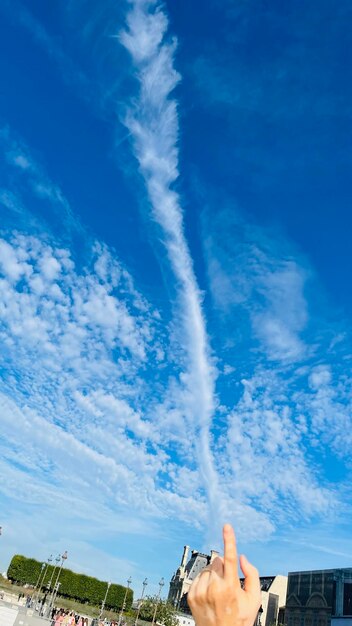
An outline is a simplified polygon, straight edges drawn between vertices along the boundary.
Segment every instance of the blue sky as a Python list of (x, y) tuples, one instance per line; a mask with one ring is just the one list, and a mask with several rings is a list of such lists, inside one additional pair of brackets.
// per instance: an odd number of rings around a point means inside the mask
[(168, 580), (177, 566), (185, 543), (201, 550), (219, 546), (219, 526), (227, 519), (236, 526), (241, 551), (254, 561), (263, 575), (301, 569), (351, 565), (351, 347), (350, 162), (349, 155), (351, 82), (348, 62), (350, 2), (299, 3), (228, 0), (185, 3), (124, 2), (77, 0), (61, 4), (38, 1), (1, 0), (0, 193), (1, 228), (0, 239), (0, 446), (1, 570), (16, 551), (42, 559), (67, 548), (71, 568), (123, 583), (131, 574), (137, 594), (147, 574), (151, 593), (162, 575)]

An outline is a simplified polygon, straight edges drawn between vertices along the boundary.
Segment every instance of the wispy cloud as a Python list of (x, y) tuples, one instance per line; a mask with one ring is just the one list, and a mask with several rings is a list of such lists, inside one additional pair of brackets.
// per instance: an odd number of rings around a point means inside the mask
[(178, 284), (179, 308), (185, 334), (184, 346), (189, 359), (189, 367), (184, 379), (191, 393), (189, 397), (188, 416), (194, 425), (197, 439), (197, 459), (209, 500), (211, 524), (217, 524), (222, 515), (221, 506), (221, 491), (211, 450), (210, 429), (215, 407), (214, 387), (215, 371), (212, 363), (202, 307), (202, 299), (193, 269), (193, 264), (184, 233), (182, 210), (179, 197), (172, 187), (178, 176), (178, 119), (176, 101), (169, 97), (181, 78), (174, 68), (175, 41), (165, 39), (168, 23), (165, 13), (153, 0), (135, 1), (132, 11), (127, 16), (127, 30), (120, 34), (121, 41), (131, 55), (140, 89), (137, 99), (127, 113), (125, 123), (131, 134), (135, 151), (148, 191), (153, 219), (160, 225), (169, 259)]
[[(13, 181), (13, 177), (11, 177), (12, 184), (14, 188), (9, 191), (3, 189), (2, 196), (3, 204), (9, 208), (18, 212), (28, 212), (19, 196), (20, 191), (24, 183), (36, 197), (50, 204), (50, 216), (52, 220), (55, 211), (61, 227), (65, 229), (65, 234), (69, 236), (83, 234), (84, 229), (75, 213), (72, 209), (69, 202), (58, 185), (54, 183), (43, 167), (38, 161), (30, 152), (24, 141), (18, 138), (8, 126), (0, 127), (0, 144), (2, 147), (5, 160), (11, 167), (17, 170), (18, 180)], [(33, 226), (33, 217), (31, 220)]]
[[(237, 369), (229, 376), (233, 382), (235, 399), (227, 401), (227, 408), (223, 408), (223, 434), (218, 443), (223, 465), (222, 476), (237, 501), (252, 506), (278, 529), (289, 520), (299, 522), (322, 515), (331, 516), (334, 510), (343, 516), (346, 485), (348, 481), (348, 455), (351, 407), (350, 376), (346, 373), (344, 364), (350, 340), (339, 328), (330, 327), (327, 333), (322, 308), (317, 318), (314, 299), (320, 288), (314, 281), (314, 274), (306, 260), (280, 232), (259, 228), (233, 208), (204, 215), (204, 235), (210, 287), (217, 316), (218, 355), (223, 352), (225, 363), (234, 363)], [(344, 460), (345, 473), (336, 481), (333, 468), (339, 458)], [(335, 458), (326, 466), (327, 445)], [(332, 349), (335, 354), (326, 355)]]
[(48, 33), (44, 27), (20, 0), (3, 1), (0, 10), (4, 11), (9, 18), (17, 22), (26, 30), (30, 33), (36, 43), (42, 48), (44, 48), (48, 55), (52, 58), (59, 68), (63, 79), (68, 83), (75, 86), (75, 89), (79, 87), (81, 94), (87, 96), (91, 89), (90, 81), (77, 65), (75, 65), (69, 55), (63, 50), (58, 41)]
[[(1, 453), (2, 492), (15, 509), (22, 505), (28, 508), (46, 504), (58, 512), (66, 510), (67, 532), (78, 516), (83, 516), (88, 526), (97, 522), (111, 534), (117, 515), (120, 532), (146, 534), (156, 521), (170, 516), (188, 522), (205, 519), (206, 509), (197, 475), (192, 468), (191, 439), (187, 433), (181, 399), (184, 392), (176, 381), (159, 375), (154, 385), (155, 372), (164, 372), (167, 345), (160, 315), (136, 288), (132, 277), (110, 249), (86, 236), (84, 254), (78, 254), (49, 231), (30, 234), (31, 221), (23, 232), (4, 230), (0, 234), (0, 329), (2, 378), (0, 383), (2, 432)], [(26, 146), (5, 130), (1, 135), (8, 167), (26, 182), (27, 192), (32, 194), (31, 205), (42, 202), (36, 183), (44, 184), (51, 191), (45, 198), (51, 211), (66, 210), (71, 216), (71, 208), (60, 188), (51, 180)], [(185, 469), (180, 473), (177, 459), (173, 460), (173, 448), (182, 440)], [(3, 201), (18, 206), (18, 199), (9, 192), (3, 192)], [(56, 525), (46, 517), (41, 526), (41, 534), (46, 536), (48, 524)], [(191, 475), (196, 490), (190, 495), (187, 488)], [(130, 510), (134, 510), (134, 520), (130, 520)], [(92, 500), (97, 504), (93, 508), (88, 505)]]
[[(117, 535), (133, 534), (133, 545), (145, 534), (157, 544), (165, 526), (176, 541), (203, 532), (209, 521), (214, 535), (223, 515), (235, 522), (242, 541), (268, 540), (273, 534), (282, 542), (282, 529), (303, 523), (307, 529), (323, 518), (326, 523), (348, 514), (350, 472), (351, 382), (346, 366), (351, 360), (350, 329), (341, 319), (338, 327), (316, 318), (314, 303), (314, 273), (305, 258), (278, 232), (265, 230), (218, 198), (215, 211), (210, 205), (203, 229), (209, 276), (209, 299), (200, 292), (184, 231), (182, 203), (176, 189), (179, 173), (177, 100), (171, 95), (181, 79), (175, 68), (176, 41), (169, 37), (166, 10), (153, 0), (137, 0), (130, 5), (126, 29), (117, 36), (116, 3), (108, 1), (102, 8), (93, 2), (70, 2), (68, 8), (83, 25), (79, 35), (98, 52), (101, 65), (129, 52), (132, 64), (123, 63), (125, 75), (139, 80), (139, 93), (131, 94), (133, 83), (128, 79), (128, 107), (124, 105), (125, 88), (114, 101), (115, 83), (105, 89), (119, 64), (115, 63), (95, 86), (97, 100), (113, 102), (125, 124), (149, 196), (148, 211), (167, 252), (174, 315), (149, 301), (114, 250), (85, 233), (65, 192), (22, 140), (6, 127), (0, 133), (6, 183), (0, 191), (2, 219), (0, 238), (0, 321), (1, 489), (3, 501), (18, 512), (11, 547), (29, 540), (38, 551), (55, 538), (55, 547), (72, 539), (72, 550), (81, 551), (74, 564), (90, 571), (89, 555), (100, 560), (101, 548), (91, 538), (97, 526), (113, 545)], [(74, 83), (76, 70), (57, 41), (16, 1), (15, 16)], [(118, 559), (112, 555), (107, 564), (138, 576), (133, 558)], [(251, 111), (258, 112), (257, 95), (242, 86), (238, 106), (244, 110), (247, 97)], [(40, 530), (42, 542), (25, 526), (29, 515)], [(337, 543), (332, 550), (336, 555), (345, 552)], [(41, 518), (37, 511), (41, 505), (49, 512)], [(217, 95), (233, 105), (234, 91), (229, 98)], [(324, 461), (329, 455), (333, 472)], [(324, 541), (316, 539), (317, 552)], [(9, 506), (3, 513), (10, 520)]]
[[(220, 308), (228, 310), (239, 305), (248, 312), (253, 334), (260, 342), (269, 359), (282, 361), (298, 361), (307, 355), (307, 347), (304, 343), (303, 335), (308, 322), (308, 308), (305, 296), (305, 285), (309, 275), (309, 271), (297, 263), (293, 253), (276, 250), (277, 244), (258, 228), (241, 218), (238, 212), (224, 210), (219, 212), (216, 218), (212, 218), (212, 235), (207, 236), (207, 245), (209, 264), (210, 285), (215, 302)], [(226, 235), (231, 229), (231, 239)]]

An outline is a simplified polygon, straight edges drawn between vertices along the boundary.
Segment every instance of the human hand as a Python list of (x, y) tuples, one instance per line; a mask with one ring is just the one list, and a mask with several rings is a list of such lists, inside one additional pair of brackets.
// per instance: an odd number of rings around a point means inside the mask
[(258, 571), (244, 556), (240, 556), (240, 566), (245, 578), (244, 586), (242, 590), (238, 574), (238, 558), (234, 531), (230, 525), (226, 524), (223, 529), (224, 549), (224, 557), (216, 557), (211, 565), (207, 566), (194, 580), (188, 594), (188, 602), (197, 626), (253, 626), (261, 603), (261, 595)]

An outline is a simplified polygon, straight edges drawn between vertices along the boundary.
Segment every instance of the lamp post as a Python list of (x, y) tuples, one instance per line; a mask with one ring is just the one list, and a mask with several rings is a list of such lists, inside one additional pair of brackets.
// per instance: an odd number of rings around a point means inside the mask
[(34, 591), (35, 592), (39, 585), (40, 580), (42, 576), (44, 570), (46, 566), (47, 565), (43, 562), (41, 565), (41, 569), (35, 586)]
[(39, 599), (40, 594), (45, 578), (46, 573), (49, 566), (52, 561), (52, 556), (51, 554), (49, 558), (48, 558), (46, 563), (42, 563), (41, 570), (34, 591), (33, 597), (32, 599), (32, 603), (34, 603), (34, 608), (36, 608), (37, 599)]
[[(40, 603), (40, 606), (39, 613), (41, 613), (44, 604), (47, 596), (49, 587), (48, 586), (48, 582), (45, 586), (45, 578), (47, 571), (53, 560), (53, 556), (51, 554), (49, 558), (48, 558), (46, 566), (43, 575), (43, 579), (42, 579), (38, 595), (38, 600), (39, 598), (40, 593), (42, 586), (44, 590), (43, 593), (43, 597)], [(46, 587), (46, 592), (45, 590)]]
[(147, 578), (145, 578), (142, 584), (143, 585), (142, 594), (140, 600), (138, 604), (136, 617), (135, 621), (134, 626), (137, 626), (140, 610), (143, 600), (146, 586), (148, 585), (148, 581)]
[(61, 562), (54, 586), (48, 605), (46, 612), (46, 617), (50, 616), (50, 612), (54, 603), (58, 590), (58, 586), (59, 580), (64, 563), (67, 558), (68, 558), (67, 551), (65, 551), (61, 556)]
[[(54, 595), (52, 605), (53, 606), (54, 606), (56, 599), (57, 594), (59, 590), (59, 588), (61, 584), (62, 583), (58, 582), (55, 584)], [(48, 613), (49, 615), (51, 614), (49, 613)], [(51, 611), (51, 606), (50, 609)]]
[(161, 578), (160, 582), (159, 583), (159, 591), (156, 600), (155, 606), (152, 623), (152, 626), (154, 626), (157, 612), (157, 610), (161, 594), (162, 587), (164, 586), (164, 578)]
[(41, 586), (43, 586), (45, 581), (45, 578), (47, 571), (53, 560), (53, 558), (52, 554), (51, 554), (47, 561), (43, 576), (42, 583), (41, 581)]
[(52, 582), (54, 575), (55, 572), (61, 559), (60, 555), (58, 555), (55, 559), (56, 564), (54, 565), (49, 582), (48, 583), (48, 589), (51, 589)]
[(132, 582), (132, 580), (130, 576), (129, 579), (127, 581), (127, 588), (125, 594), (124, 599), (119, 616), (118, 625), (119, 626), (121, 625), (122, 615), (123, 617), (123, 612), (126, 606), (126, 602), (127, 596), (128, 591)]
[(38, 578), (36, 584), (34, 588), (33, 595), (31, 599), (31, 605), (34, 605), (34, 609), (36, 606), (36, 597), (38, 596), (38, 592), (37, 590), (44, 571), (46, 564), (43, 562), (41, 565), (41, 567)]
[(100, 611), (98, 618), (98, 624), (101, 619), (103, 614), (103, 613), (106, 601), (110, 586), (111, 586), (111, 582), (110, 581), (107, 583), (107, 587), (104, 599), (103, 599)]

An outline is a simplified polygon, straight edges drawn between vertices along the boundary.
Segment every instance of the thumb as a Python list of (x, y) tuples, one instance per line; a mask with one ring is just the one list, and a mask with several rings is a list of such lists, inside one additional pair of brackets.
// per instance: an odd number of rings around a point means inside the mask
[(245, 577), (244, 586), (245, 591), (249, 593), (254, 598), (258, 600), (258, 603), (260, 603), (260, 594), (261, 590), (260, 587), (260, 583), (258, 571), (248, 560), (244, 555), (240, 555), (240, 563), (241, 569)]

